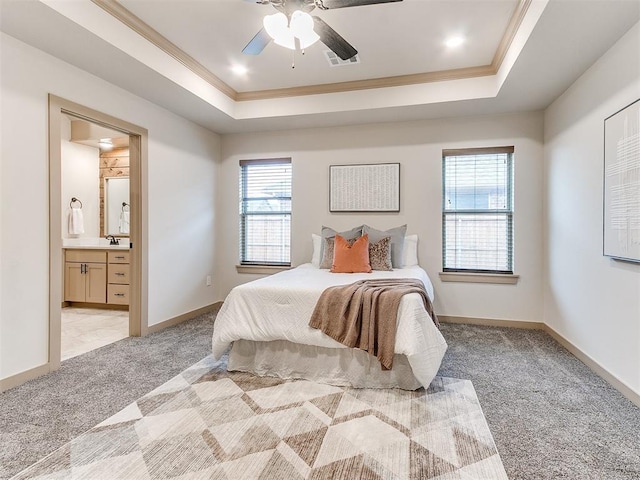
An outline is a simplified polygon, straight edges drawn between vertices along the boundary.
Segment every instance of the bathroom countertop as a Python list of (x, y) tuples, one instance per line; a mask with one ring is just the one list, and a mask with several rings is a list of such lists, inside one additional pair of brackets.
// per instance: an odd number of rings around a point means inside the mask
[(118, 245), (68, 245), (61, 247), (64, 249), (75, 249), (73, 250), (81, 249), (110, 250), (129, 250), (129, 246), (128, 241), (126, 244)]

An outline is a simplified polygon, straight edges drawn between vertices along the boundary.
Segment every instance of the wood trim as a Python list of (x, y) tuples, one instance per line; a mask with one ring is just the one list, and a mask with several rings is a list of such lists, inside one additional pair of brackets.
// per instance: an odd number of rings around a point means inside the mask
[(141, 336), (147, 334), (148, 290), (148, 226), (146, 220), (146, 213), (148, 209), (146, 172), (148, 163), (148, 134), (147, 129), (53, 95), (49, 94), (49, 246), (49, 363), (51, 372), (59, 368), (61, 355), (61, 317), (63, 266), (61, 219), (61, 117), (65, 114), (124, 133), (129, 135), (130, 171), (130, 194), (131, 228), (130, 239), (135, 247), (131, 251), (131, 304), (129, 310), (129, 332), (131, 336)]
[(115, 0), (90, 0), (96, 5), (127, 26), (190, 70), (205, 81), (235, 101), (249, 101), (344, 92), (368, 89), (394, 87), (496, 75), (533, 0), (519, 0), (499, 43), (491, 63), (488, 65), (421, 73), (354, 81), (267, 90), (238, 92), (215, 75), (203, 65), (196, 60)]
[(157, 324), (152, 325), (148, 327), (148, 333), (154, 333), (166, 328), (177, 325), (181, 323), (196, 317), (203, 314), (213, 311), (217, 309), (221, 306), (223, 302), (217, 302), (186, 313), (161, 322)]
[(236, 270), (238, 273), (259, 274), (266, 274), (268, 275), (277, 273), (288, 270), (292, 268), (291, 266), (281, 266), (259, 265), (236, 265)]
[(0, 392), (3, 392), (12, 388), (16, 387), (50, 372), (50, 364), (46, 362), (46, 364), (27, 370), (0, 380)]
[(475, 325), (500, 327), (517, 328), (527, 329), (544, 330), (545, 328), (545, 324), (541, 322), (494, 319), (474, 317), (449, 316), (445, 315), (438, 315), (438, 320), (442, 323), (466, 324)]
[(82, 120), (99, 125), (127, 134), (145, 135), (148, 133), (146, 129), (118, 118), (92, 109), (49, 93), (50, 104), (53, 101), (60, 109), (64, 113)]
[(477, 273), (451, 272), (439, 272), (440, 281), (447, 282), (472, 283), (501, 284), (517, 284), (520, 275), (510, 274), (499, 274)]
[[(50, 362), (45, 364), (5, 378), (0, 379), (0, 393), (47, 374), (56, 369), (51, 368)], [(168, 327), (173, 326), (205, 313), (216, 310), (221, 306), (223, 302), (217, 302), (159, 323), (148, 328), (148, 333), (154, 333)], [(95, 308), (95, 304), (84, 304), (74, 303), (73, 306), (81, 306), (85, 305)]]
[(345, 92), (370, 89), (394, 87), (470, 78), (475, 78), (494, 75), (496, 71), (491, 65), (472, 67), (439, 71), (362, 80), (296, 87), (256, 91), (238, 92), (236, 101), (247, 101), (302, 96)]
[(64, 257), (62, 246), (62, 208), (61, 204), (62, 190), (62, 161), (61, 144), (62, 112), (65, 101), (50, 94), (48, 98), (48, 112), (49, 186), (49, 324), (48, 365), (47, 372), (57, 370), (61, 363), (61, 310), (60, 306), (63, 301)]
[(491, 66), (497, 74), (505, 57), (529, 8), (532, 0), (520, 0), (509, 22), (493, 58)]
[(211, 85), (232, 99), (236, 99), (237, 92), (231, 87), (216, 76), (209, 70), (194, 58), (181, 49), (115, 0), (90, 0), (95, 4), (173, 58)]
[(607, 382), (629, 400), (640, 408), (640, 393), (636, 392), (601, 365), (591, 357), (548, 325), (541, 322), (522, 321), (482, 318), (438, 315), (438, 318), (441, 323), (450, 323), (476, 325), (485, 326), (518, 328), (542, 330), (549, 335), (568, 351), (581, 361), (597, 375)]
[(504, 153), (511, 154), (515, 152), (514, 146), (501, 146), (497, 147), (483, 147), (471, 148), (449, 149), (442, 149), (442, 157), (450, 156), (473, 155), (495, 154), (499, 154)]
[(291, 164), (291, 157), (283, 157), (281, 158), (254, 159), (248, 159), (240, 160), (239, 163), (240, 166), (250, 165), (254, 165), (277, 164)]
[(148, 332), (148, 220), (148, 158), (148, 134), (146, 129), (142, 133), (129, 135), (130, 173), (129, 179), (130, 187), (130, 241), (133, 246), (129, 251), (130, 271), (130, 296), (129, 309), (130, 315), (129, 332), (130, 336), (145, 336)]
[(121, 305), (102, 303), (73, 302), (69, 301), (70, 302), (63, 302), (66, 304), (65, 307), (84, 308), (100, 309), (111, 310), (128, 311), (130, 306), (126, 305)]
[(636, 392), (625, 383), (610, 372), (578, 347), (568, 340), (547, 324), (544, 324), (544, 330), (567, 350), (581, 361), (595, 373), (617, 390), (624, 396), (638, 407), (640, 407), (640, 393)]
[[(130, 177), (130, 171), (129, 146), (121, 147), (108, 151), (100, 151), (99, 160), (99, 231), (101, 237), (105, 237), (105, 194), (106, 180), (109, 178), (126, 177)], [(128, 237), (130, 234), (113, 234), (114, 237)]]

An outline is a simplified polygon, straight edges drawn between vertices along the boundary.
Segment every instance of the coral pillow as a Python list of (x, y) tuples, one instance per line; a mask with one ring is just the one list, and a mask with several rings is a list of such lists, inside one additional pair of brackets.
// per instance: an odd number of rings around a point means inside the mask
[(369, 244), (368, 235), (364, 235), (356, 240), (352, 245), (343, 237), (336, 233), (334, 248), (334, 257), (331, 272), (336, 273), (369, 273), (372, 271), (369, 259)]

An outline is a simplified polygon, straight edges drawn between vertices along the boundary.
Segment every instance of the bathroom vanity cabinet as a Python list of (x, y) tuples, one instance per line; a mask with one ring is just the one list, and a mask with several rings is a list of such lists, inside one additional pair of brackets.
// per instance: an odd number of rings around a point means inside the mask
[(129, 305), (129, 250), (71, 249), (66, 249), (65, 254), (64, 281), (64, 301), (69, 302), (75, 302), (120, 305)]

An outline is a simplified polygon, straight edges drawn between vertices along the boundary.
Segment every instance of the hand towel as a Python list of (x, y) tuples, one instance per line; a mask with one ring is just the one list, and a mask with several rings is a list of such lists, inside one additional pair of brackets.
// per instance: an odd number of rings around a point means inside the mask
[(69, 214), (69, 234), (75, 235), (84, 233), (84, 229), (83, 214), (81, 208), (71, 208)]
[(119, 232), (122, 234), (129, 234), (130, 224), (130, 212), (128, 211), (122, 211), (120, 215), (119, 226)]

